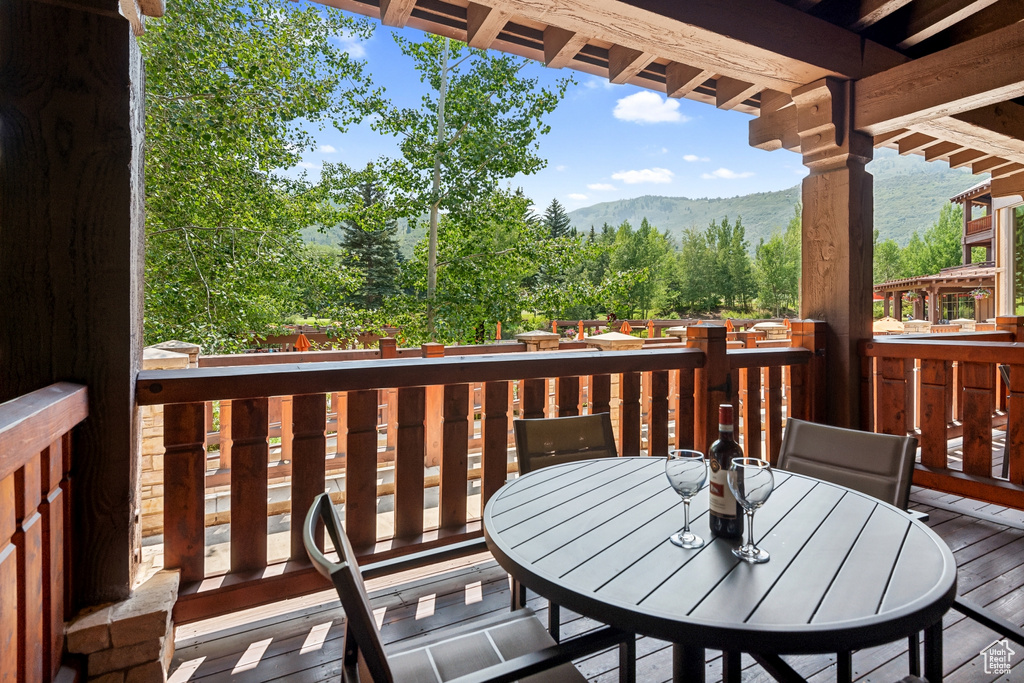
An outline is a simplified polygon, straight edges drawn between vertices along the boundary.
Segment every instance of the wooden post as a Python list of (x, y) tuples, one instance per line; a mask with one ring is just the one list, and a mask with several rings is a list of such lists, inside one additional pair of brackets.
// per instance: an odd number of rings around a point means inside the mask
[(4, 64), (0, 88), (0, 267), (0, 358), (4, 358), (4, 377), (0, 387), (0, 403), (63, 379), (89, 386), (89, 418), (74, 434), (76, 491), (71, 518), (73, 596), (82, 605), (125, 599), (130, 593), (140, 538), (134, 510), (139, 506), (139, 448), (134, 389), (142, 354), (142, 287), (144, 232), (143, 138), (144, 106), (142, 58), (128, 22), (117, 14), (117, 3), (72, 1), (57, 3), (11, 0), (0, 4), (0, 63)]
[[(822, 321), (804, 320), (792, 322), (792, 346), (805, 348), (813, 352), (808, 364), (806, 378), (806, 414), (808, 420), (821, 423), (825, 420), (828, 389), (827, 383), (827, 356), (826, 352), (828, 325)], [(859, 396), (859, 378), (858, 380), (858, 398)]]
[(858, 341), (871, 338), (872, 232), (872, 177), (865, 170), (865, 164), (873, 157), (872, 138), (853, 131), (850, 83), (829, 77), (794, 90), (803, 159), (811, 174), (803, 180), (801, 317), (827, 321), (827, 391), (825, 421), (830, 424), (853, 428), (859, 425), (860, 375), (857, 347)]
[(996, 316), (996, 330), (1008, 332), (1014, 334), (1014, 342), (1024, 342), (1024, 316)]
[(700, 348), (705, 354), (705, 362), (703, 367), (694, 370), (694, 448), (704, 453), (718, 437), (717, 411), (720, 404), (731, 402), (730, 374), (726, 342), (727, 333), (724, 327), (704, 325), (690, 328), (687, 335), (687, 348)]
[[(433, 385), (425, 388), (425, 466), (430, 467), (438, 466), (441, 461), (441, 433), (443, 413), (443, 397), (444, 389), (442, 385)], [(423, 358), (444, 358), (444, 345), (435, 343), (421, 344), (421, 354)]]

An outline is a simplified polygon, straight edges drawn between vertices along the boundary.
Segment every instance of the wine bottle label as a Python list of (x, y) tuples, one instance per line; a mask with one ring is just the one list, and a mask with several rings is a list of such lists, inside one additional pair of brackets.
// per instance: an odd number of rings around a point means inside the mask
[[(712, 513), (724, 518), (736, 518), (737, 500), (728, 486), (726, 471), (720, 468), (712, 467), (709, 484), (709, 506)], [(716, 465), (717, 461), (712, 460)]]

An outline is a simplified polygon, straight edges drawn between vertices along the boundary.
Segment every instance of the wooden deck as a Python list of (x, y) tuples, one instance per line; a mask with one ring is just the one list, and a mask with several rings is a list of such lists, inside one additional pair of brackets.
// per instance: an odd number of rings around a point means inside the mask
[[(342, 618), (334, 593), (328, 592), (179, 628), (170, 682), (189, 681), (338, 681)], [(1024, 513), (925, 490), (914, 490), (911, 507), (930, 513), (930, 526), (948, 543), (958, 561), (960, 593), (1017, 623), (1024, 623)], [(368, 587), (385, 642), (392, 643), (487, 613), (509, 609), (508, 577), (486, 553), (458, 562), (371, 582)], [(995, 639), (995, 634), (951, 611), (945, 618), (944, 656), (946, 681), (1024, 680), (1024, 665), (1017, 665), (1008, 677), (985, 675), (980, 651)], [(853, 655), (855, 678), (867, 681), (897, 681), (908, 673), (905, 640), (859, 652)], [(638, 642), (637, 680), (642, 681), (669, 681), (671, 676), (671, 650), (668, 643), (642, 637)], [(617, 681), (617, 654), (608, 652), (577, 662), (577, 667), (593, 682)], [(833, 656), (793, 656), (786, 659), (811, 681), (835, 680)], [(597, 625), (589, 619), (563, 613), (563, 634), (577, 634)], [(709, 650), (707, 667), (708, 681), (720, 680), (720, 654)], [(770, 677), (749, 659), (743, 681), (771, 681)], [(530, 605), (544, 619), (545, 601), (531, 594)]]

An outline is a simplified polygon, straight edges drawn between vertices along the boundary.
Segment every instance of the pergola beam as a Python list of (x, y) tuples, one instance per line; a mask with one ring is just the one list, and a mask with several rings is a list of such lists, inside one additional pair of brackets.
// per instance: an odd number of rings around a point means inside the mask
[(501, 10), (472, 2), (467, 6), (467, 43), (470, 47), (482, 49), (489, 48), (512, 15)]
[(762, 88), (758, 85), (725, 76), (720, 76), (716, 82), (716, 107), (720, 109), (731, 109), (743, 102), (750, 97), (756, 94)]
[(911, 1), (912, 0), (861, 0), (856, 13), (856, 17), (849, 26), (850, 30), (859, 31), (873, 25), (887, 17)]
[(907, 49), (951, 27), (989, 5), (993, 4), (996, 0), (916, 0), (908, 5), (900, 12), (906, 16), (893, 17), (900, 21), (902, 34), (896, 46), (902, 49)]
[(1000, 103), (1024, 93), (1024, 61), (1019, 57), (1024, 49), (1024, 23), (1017, 23), (981, 37), (862, 79), (856, 85), (854, 97), (854, 124), (857, 130), (874, 135)]
[(717, 74), (790, 93), (793, 88), (826, 76), (857, 78), (907, 61), (902, 55), (862, 38), (853, 32), (772, 0), (728, 0), (680, 3), (673, 0), (532, 0), (528, 4), (517, 0), (481, 0), (483, 4), (547, 25), (553, 25), (594, 39), (707, 70)]
[(381, 21), (384, 25), (396, 27), (400, 28), (405, 26), (410, 16), (415, 5), (416, 0), (380, 0), (380, 17)]
[(914, 130), (968, 148), (983, 150), (994, 155), (1015, 159), (1024, 160), (1024, 107), (1012, 102), (1005, 102), (949, 117), (945, 117), (914, 126)]
[(669, 97), (680, 98), (685, 96), (701, 85), (707, 80), (712, 77), (713, 73), (705, 69), (675, 62), (671, 62), (666, 67), (666, 93)]
[(554, 26), (549, 26), (544, 30), (543, 39), (545, 64), (552, 68), (561, 68), (571, 63), (576, 54), (587, 44), (587, 36)]
[(625, 83), (631, 78), (635, 76), (654, 60), (655, 54), (618, 45), (613, 45), (609, 50), (609, 58), (608, 75), (610, 83), (619, 84)]

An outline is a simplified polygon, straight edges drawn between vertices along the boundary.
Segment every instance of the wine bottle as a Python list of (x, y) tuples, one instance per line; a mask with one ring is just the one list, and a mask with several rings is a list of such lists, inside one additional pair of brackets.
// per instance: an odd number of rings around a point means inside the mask
[(721, 404), (719, 410), (719, 439), (713, 443), (709, 451), (710, 479), (709, 487), (710, 509), (709, 521), (712, 534), (725, 538), (742, 538), (743, 522), (743, 511), (729, 487), (727, 480), (727, 472), (734, 458), (742, 458), (744, 454), (734, 438), (734, 413), (732, 404)]

